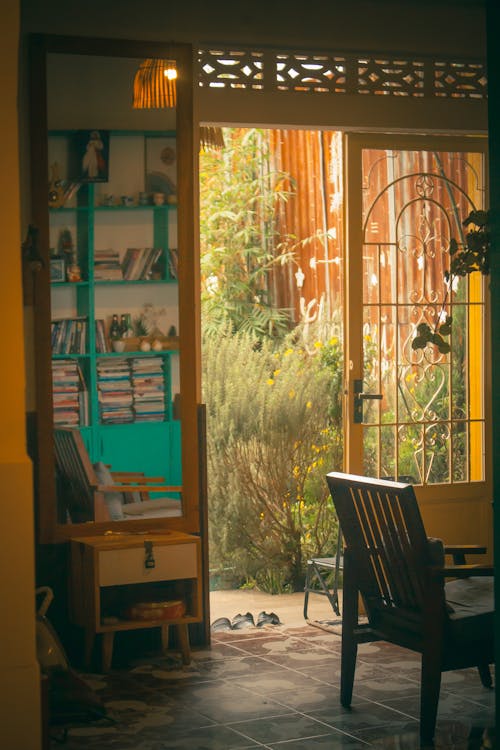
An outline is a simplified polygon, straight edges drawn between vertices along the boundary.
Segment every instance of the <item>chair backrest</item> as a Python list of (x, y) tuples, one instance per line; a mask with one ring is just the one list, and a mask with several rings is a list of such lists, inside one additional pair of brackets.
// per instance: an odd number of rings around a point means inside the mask
[(109, 517), (105, 509), (103, 494), (95, 490), (98, 483), (97, 478), (79, 430), (61, 427), (54, 430), (55, 453), (59, 504), (68, 513), (70, 522), (79, 523), (101, 520), (107, 520)]
[(403, 616), (418, 624), (423, 607), (426, 576), (426, 567), (429, 563), (428, 542), (413, 487), (402, 483), (334, 472), (327, 474), (327, 480), (345, 541), (346, 547), (355, 569), (357, 585), (364, 601), (370, 623), (380, 617)]

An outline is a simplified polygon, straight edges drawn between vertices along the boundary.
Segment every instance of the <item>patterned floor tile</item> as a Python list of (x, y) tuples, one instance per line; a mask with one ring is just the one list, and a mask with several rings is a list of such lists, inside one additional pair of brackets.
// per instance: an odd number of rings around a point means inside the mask
[(286, 740), (298, 740), (302, 738), (323, 735), (331, 732), (331, 728), (320, 721), (300, 713), (291, 713), (285, 715), (274, 717), (271, 719), (263, 719), (256, 721), (231, 724), (231, 727), (241, 732), (255, 740), (268, 745), (272, 745), (277, 742), (282, 742)]
[[(238, 633), (218, 633), (210, 649), (194, 649), (191, 665), (182, 665), (176, 655), (133, 657), (125, 667), (113, 669), (109, 674), (85, 673), (80, 675), (101, 700), (107, 711), (107, 719), (90, 724), (68, 727), (64, 750), (242, 750), (253, 748), (268, 750), (357, 750), (364, 748), (383, 750), (415, 750), (419, 749), (418, 724), (420, 693), (420, 659), (418, 655), (382, 642), (363, 645), (359, 648), (352, 709), (344, 709), (340, 704), (340, 639), (320, 629), (307, 626), (292, 629)], [(494, 691), (482, 687), (476, 670), (461, 670), (443, 675), (436, 736), (435, 750), (483, 750), (495, 747), (493, 729), (495, 716)], [(52, 727), (57, 740), (64, 739), (63, 730)], [(53, 741), (52, 750), (60, 748), (62, 743)]]

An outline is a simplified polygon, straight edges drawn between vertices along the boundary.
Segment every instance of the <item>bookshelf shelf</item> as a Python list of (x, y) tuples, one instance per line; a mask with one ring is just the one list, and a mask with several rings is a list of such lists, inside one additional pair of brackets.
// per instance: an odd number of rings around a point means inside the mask
[(62, 354), (53, 354), (52, 357), (54, 361), (61, 360), (71, 359), (78, 360), (84, 358), (88, 358), (91, 356), (87, 353), (69, 353), (65, 354), (61, 353)]
[(123, 279), (119, 280), (105, 279), (96, 280), (94, 283), (96, 287), (103, 286), (137, 285), (153, 285), (176, 284), (177, 280), (173, 278), (169, 278), (167, 279)]
[(88, 288), (88, 281), (70, 282), (65, 281), (61, 282), (51, 281), (51, 288), (70, 289)]

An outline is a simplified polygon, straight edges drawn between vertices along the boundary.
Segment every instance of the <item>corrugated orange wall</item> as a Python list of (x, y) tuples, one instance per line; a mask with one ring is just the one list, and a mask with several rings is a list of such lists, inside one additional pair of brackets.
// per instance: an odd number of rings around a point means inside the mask
[[(271, 149), (274, 160), (274, 167), (291, 175), (294, 194), (280, 209), (278, 218), (279, 230), (283, 235), (292, 235), (295, 239), (289, 243), (295, 252), (295, 261), (292, 268), (283, 273), (281, 268), (272, 278), (275, 304), (279, 307), (293, 310), (296, 322), (300, 317), (300, 298), (303, 297), (306, 305), (312, 300), (319, 301), (323, 294), (332, 307), (339, 308), (342, 303), (342, 268), (341, 263), (343, 230), (342, 221), (342, 167), (341, 134), (330, 131), (278, 130), (269, 130)], [(300, 269), (304, 275), (303, 286), (299, 288), (295, 274)]]

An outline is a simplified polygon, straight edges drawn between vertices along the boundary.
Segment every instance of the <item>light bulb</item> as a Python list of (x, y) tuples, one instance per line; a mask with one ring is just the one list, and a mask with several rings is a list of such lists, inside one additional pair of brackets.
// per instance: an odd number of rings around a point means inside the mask
[(169, 80), (173, 80), (177, 78), (177, 71), (175, 67), (169, 67), (164, 70), (164, 76), (166, 76)]

